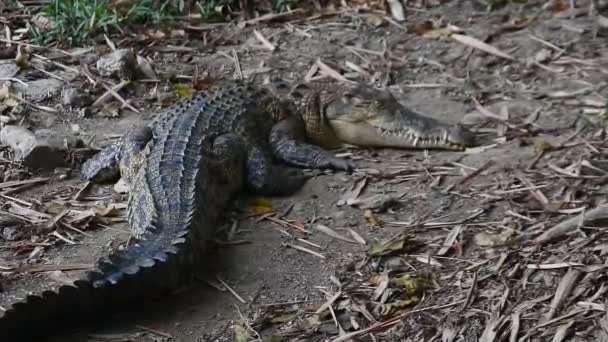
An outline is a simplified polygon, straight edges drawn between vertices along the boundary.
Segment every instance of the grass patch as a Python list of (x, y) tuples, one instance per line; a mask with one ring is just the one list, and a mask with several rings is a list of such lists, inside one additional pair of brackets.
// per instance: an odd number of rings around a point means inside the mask
[(34, 36), (37, 43), (44, 44), (56, 42), (62, 45), (74, 46), (89, 43), (102, 33), (109, 34), (117, 31), (122, 32), (123, 27), (139, 24), (161, 24), (169, 21), (176, 15), (180, 14), (180, 7), (173, 5), (174, 1), (169, 0), (161, 1), (147, 0), (131, 2), (127, 5), (115, 5), (114, 1), (102, 0), (55, 0), (47, 6), (43, 13), (50, 21), (50, 30), (34, 30)]
[[(202, 22), (207, 22), (217, 20), (225, 20), (235, 12), (241, 10), (239, 0), (208, 0), (196, 1), (174, 0), (140, 0), (128, 1), (106, 0), (53, 0), (49, 5), (43, 8), (40, 14), (44, 15), (50, 22), (50, 28), (44, 29), (32, 28), (35, 42), (44, 45), (54, 42), (64, 46), (78, 46), (90, 44), (102, 34), (122, 33), (135, 26), (145, 24), (168, 26), (175, 23), (175, 17), (191, 14), (199, 14)], [(291, 0), (269, 0), (267, 1), (254, 1), (250, 3), (257, 8), (263, 7), (264, 11), (281, 12), (286, 10), (288, 5), (300, 2)]]

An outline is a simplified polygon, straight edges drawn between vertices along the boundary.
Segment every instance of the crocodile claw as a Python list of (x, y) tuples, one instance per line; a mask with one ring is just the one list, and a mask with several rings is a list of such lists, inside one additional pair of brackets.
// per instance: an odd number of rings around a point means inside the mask
[(335, 157), (332, 157), (327, 159), (324, 163), (321, 163), (320, 167), (330, 168), (331, 169), (336, 170), (345, 171), (351, 174), (353, 170), (356, 169), (356, 164), (351, 160), (344, 159)]

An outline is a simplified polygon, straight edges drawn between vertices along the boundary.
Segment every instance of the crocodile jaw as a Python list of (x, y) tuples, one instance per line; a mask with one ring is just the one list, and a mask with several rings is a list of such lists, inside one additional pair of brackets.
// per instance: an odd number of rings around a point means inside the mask
[(418, 133), (410, 129), (396, 130), (390, 130), (375, 126), (362, 122), (353, 122), (336, 120), (332, 120), (330, 123), (338, 140), (348, 144), (354, 145), (376, 147), (384, 147), (410, 149), (441, 149), (446, 150), (461, 151), (471, 144), (466, 139), (462, 139), (461, 129), (457, 126), (451, 127), (446, 127), (439, 133), (434, 134), (422, 133)]
[(337, 140), (351, 145), (408, 149), (428, 149), (463, 150), (467, 147), (476, 145), (475, 135), (464, 127), (460, 125), (451, 125), (428, 116), (424, 116), (404, 106), (387, 89), (379, 89), (360, 86), (345, 86), (336, 96), (327, 98), (323, 105), (322, 115), (332, 129)]
[(405, 149), (437, 149), (457, 151), (463, 151), (466, 147), (475, 145), (475, 139), (473, 134), (465, 128), (459, 125), (449, 125), (430, 118), (417, 116), (413, 113), (408, 113), (407, 118), (397, 115), (401, 120), (385, 120), (386, 116), (361, 118), (355, 119), (355, 116), (339, 116), (327, 119), (338, 139), (347, 144), (363, 146), (400, 148)]

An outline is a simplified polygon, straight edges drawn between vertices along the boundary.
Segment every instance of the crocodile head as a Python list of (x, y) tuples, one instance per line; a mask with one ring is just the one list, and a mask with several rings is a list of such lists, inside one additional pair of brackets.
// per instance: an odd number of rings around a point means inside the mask
[(337, 139), (345, 143), (359, 146), (386, 147), (410, 149), (428, 149), (463, 150), (467, 147), (475, 145), (476, 141), (474, 134), (461, 125), (456, 124), (452, 125), (432, 118), (423, 116), (408, 109), (399, 103), (390, 91), (361, 86), (349, 86), (322, 101), (323, 113), (327, 122), (332, 128)]

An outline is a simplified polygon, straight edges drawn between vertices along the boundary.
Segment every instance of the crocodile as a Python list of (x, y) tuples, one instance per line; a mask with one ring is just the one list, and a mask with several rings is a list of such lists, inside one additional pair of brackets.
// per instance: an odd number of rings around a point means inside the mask
[[(310, 82), (298, 82), (293, 85), (281, 79), (276, 79), (264, 86), (285, 105), (294, 107), (293, 111), (297, 118), (299, 132), (304, 133), (300, 138), (327, 149), (333, 149), (349, 145), (367, 147), (410, 149), (431, 149), (460, 151), (477, 144), (475, 135), (461, 124), (450, 124), (416, 112), (400, 104), (390, 91), (358, 84), (339, 84), (331, 81), (321, 80)], [(84, 165), (82, 171), (83, 178), (99, 182), (108, 182), (116, 179), (120, 173), (119, 158), (125, 154), (118, 152), (124, 145), (123, 141), (119, 141), (108, 148), (104, 149)], [(164, 120), (165, 115), (159, 115), (151, 122), (150, 127), (159, 127), (157, 120)], [(200, 96), (205, 96), (206, 92), (201, 92)]]
[[(378, 146), (460, 149), (472, 143), (471, 136), (464, 128), (448, 125), (407, 111), (383, 91), (367, 90), (363, 87), (331, 87), (326, 83), (297, 85), (284, 96), (280, 87), (260, 87), (249, 81), (229, 81), (222, 88), (185, 99), (158, 115), (151, 125), (132, 129), (117, 143), (108, 147), (82, 166), (82, 177), (91, 179), (104, 168), (111, 170), (115, 165), (130, 187), (127, 208), (127, 220), (136, 242), (123, 251), (98, 261), (96, 268), (68, 285), (31, 295), (7, 309), (0, 319), (0, 337), (14, 342), (55, 333), (61, 328), (93, 320), (103, 313), (117, 311), (139, 301), (164, 294), (191, 280), (198, 266), (205, 262), (206, 244), (222, 214), (236, 195), (244, 190), (268, 196), (289, 195), (299, 190), (309, 178), (300, 168), (352, 171), (355, 166), (351, 161), (336, 157), (325, 148), (343, 143), (358, 145), (356, 131), (366, 136), (363, 143)], [(36, 322), (36, 329), (23, 329), (29, 322)], [(370, 109), (380, 115), (370, 115)]]

